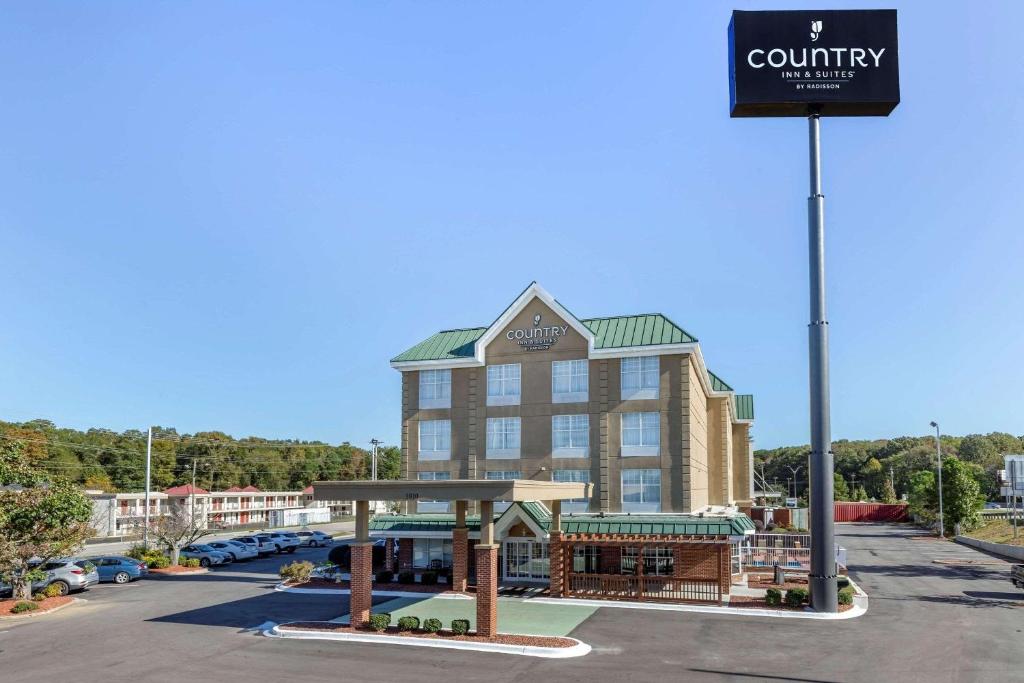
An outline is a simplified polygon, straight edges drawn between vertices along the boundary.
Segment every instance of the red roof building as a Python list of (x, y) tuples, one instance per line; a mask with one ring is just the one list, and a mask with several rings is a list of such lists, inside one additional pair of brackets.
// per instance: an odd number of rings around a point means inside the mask
[(208, 494), (208, 491), (197, 487), (193, 490), (192, 484), (185, 484), (187, 485), (177, 486), (165, 489), (164, 493), (170, 496), (193, 495), (193, 493), (197, 495)]

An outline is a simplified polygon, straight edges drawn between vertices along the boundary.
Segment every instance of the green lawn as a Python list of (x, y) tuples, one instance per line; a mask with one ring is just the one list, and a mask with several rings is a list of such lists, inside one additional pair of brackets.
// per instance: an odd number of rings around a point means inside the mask
[(1024, 546), (1024, 522), (1018, 521), (1018, 537), (1015, 541), (1013, 537), (1013, 526), (1011, 520), (992, 520), (980, 528), (965, 535), (980, 540), (991, 542)]
[[(567, 635), (596, 611), (595, 607), (533, 603), (527, 600), (512, 598), (498, 598), (498, 631), (504, 633), (529, 635), (560, 636)], [(391, 612), (393, 624), (402, 616), (418, 616), (421, 621), (433, 617), (441, 620), (445, 628), (449, 627), (452, 619), (462, 618), (470, 621), (471, 628), (475, 629), (475, 619), (476, 601), (471, 599), (428, 598), (398, 598), (373, 607), (373, 613)]]

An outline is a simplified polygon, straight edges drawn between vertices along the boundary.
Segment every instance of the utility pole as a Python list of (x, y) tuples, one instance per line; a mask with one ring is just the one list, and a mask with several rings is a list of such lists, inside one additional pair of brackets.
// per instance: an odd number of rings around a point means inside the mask
[(196, 472), (196, 468), (197, 462), (195, 458), (193, 458), (192, 467), (192, 477), (191, 500), (191, 516), (192, 524), (195, 525), (195, 506)]
[(857, 478), (855, 473), (851, 475), (851, 498), (853, 497), (855, 489), (856, 489), (856, 480)]
[(812, 105), (809, 110), (808, 121), (810, 195), (808, 199), (809, 286), (810, 293), (809, 352), (809, 379), (811, 450), (809, 461), (811, 548), (811, 564), (808, 578), (813, 610), (832, 614), (838, 611), (838, 591), (834, 544), (834, 462), (831, 444), (828, 332), (828, 324), (826, 312), (824, 198), (821, 181), (820, 108)]
[(935, 428), (936, 434), (935, 438), (936, 444), (938, 471), (938, 488), (939, 510), (939, 536), (944, 538), (943, 500), (942, 485), (942, 460), (940, 434), (940, 428), (938, 422), (932, 421), (929, 425)]

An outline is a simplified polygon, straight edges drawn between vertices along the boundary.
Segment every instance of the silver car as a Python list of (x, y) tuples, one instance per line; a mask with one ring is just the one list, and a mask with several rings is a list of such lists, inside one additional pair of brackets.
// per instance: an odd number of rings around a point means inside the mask
[(258, 551), (240, 541), (226, 540), (218, 540), (205, 544), (217, 551), (228, 555), (232, 561), (253, 559), (258, 557)]
[(82, 591), (91, 586), (99, 583), (99, 574), (95, 565), (88, 560), (69, 558), (48, 561), (38, 568), (47, 574), (43, 580), (33, 583), (32, 587), (33, 593), (53, 585), (58, 587), (61, 595)]
[(201, 567), (206, 568), (212, 566), (225, 564), (231, 561), (230, 556), (216, 550), (208, 545), (202, 544), (194, 544), (183, 548), (180, 552), (180, 557), (191, 559), (198, 559)]
[(331, 545), (334, 541), (333, 536), (321, 531), (299, 531), (294, 534), (299, 537), (302, 546), (313, 547), (319, 547)]

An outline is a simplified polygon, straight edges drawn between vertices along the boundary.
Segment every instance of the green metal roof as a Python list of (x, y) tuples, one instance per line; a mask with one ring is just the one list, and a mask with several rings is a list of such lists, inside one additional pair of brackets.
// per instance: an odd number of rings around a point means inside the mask
[(755, 528), (750, 518), (744, 514), (731, 517), (702, 517), (695, 515), (608, 515), (579, 517), (571, 516), (562, 518), (562, 532), (568, 534), (629, 534), (652, 535), (707, 535), (711, 536), (734, 535), (742, 535), (747, 531)]
[[(371, 531), (407, 532), (412, 531), (450, 531), (455, 528), (455, 514), (416, 514), (414, 515), (377, 515), (371, 518), (369, 527)], [(478, 532), (480, 528), (480, 515), (466, 515), (466, 525), (469, 530)]]
[(716, 375), (709, 370), (708, 372), (711, 382), (712, 390), (717, 391), (733, 391), (733, 388)]
[[(595, 349), (608, 349), (667, 344), (694, 343), (698, 340), (662, 314), (643, 314), (639, 315), (586, 319), (580, 321), (595, 335)], [(400, 362), (436, 360), (449, 360), (472, 357), (474, 353), (474, 342), (486, 333), (487, 327), (476, 327), (441, 331), (393, 358), (391, 362)]]
[(543, 504), (533, 501), (523, 501), (512, 505), (506, 510), (506, 514), (518, 505), (525, 514), (544, 531), (548, 531), (551, 520), (551, 513)]
[(746, 395), (735, 395), (735, 401), (736, 415), (737, 419), (750, 420), (754, 420), (754, 409), (753, 396), (745, 394)]

